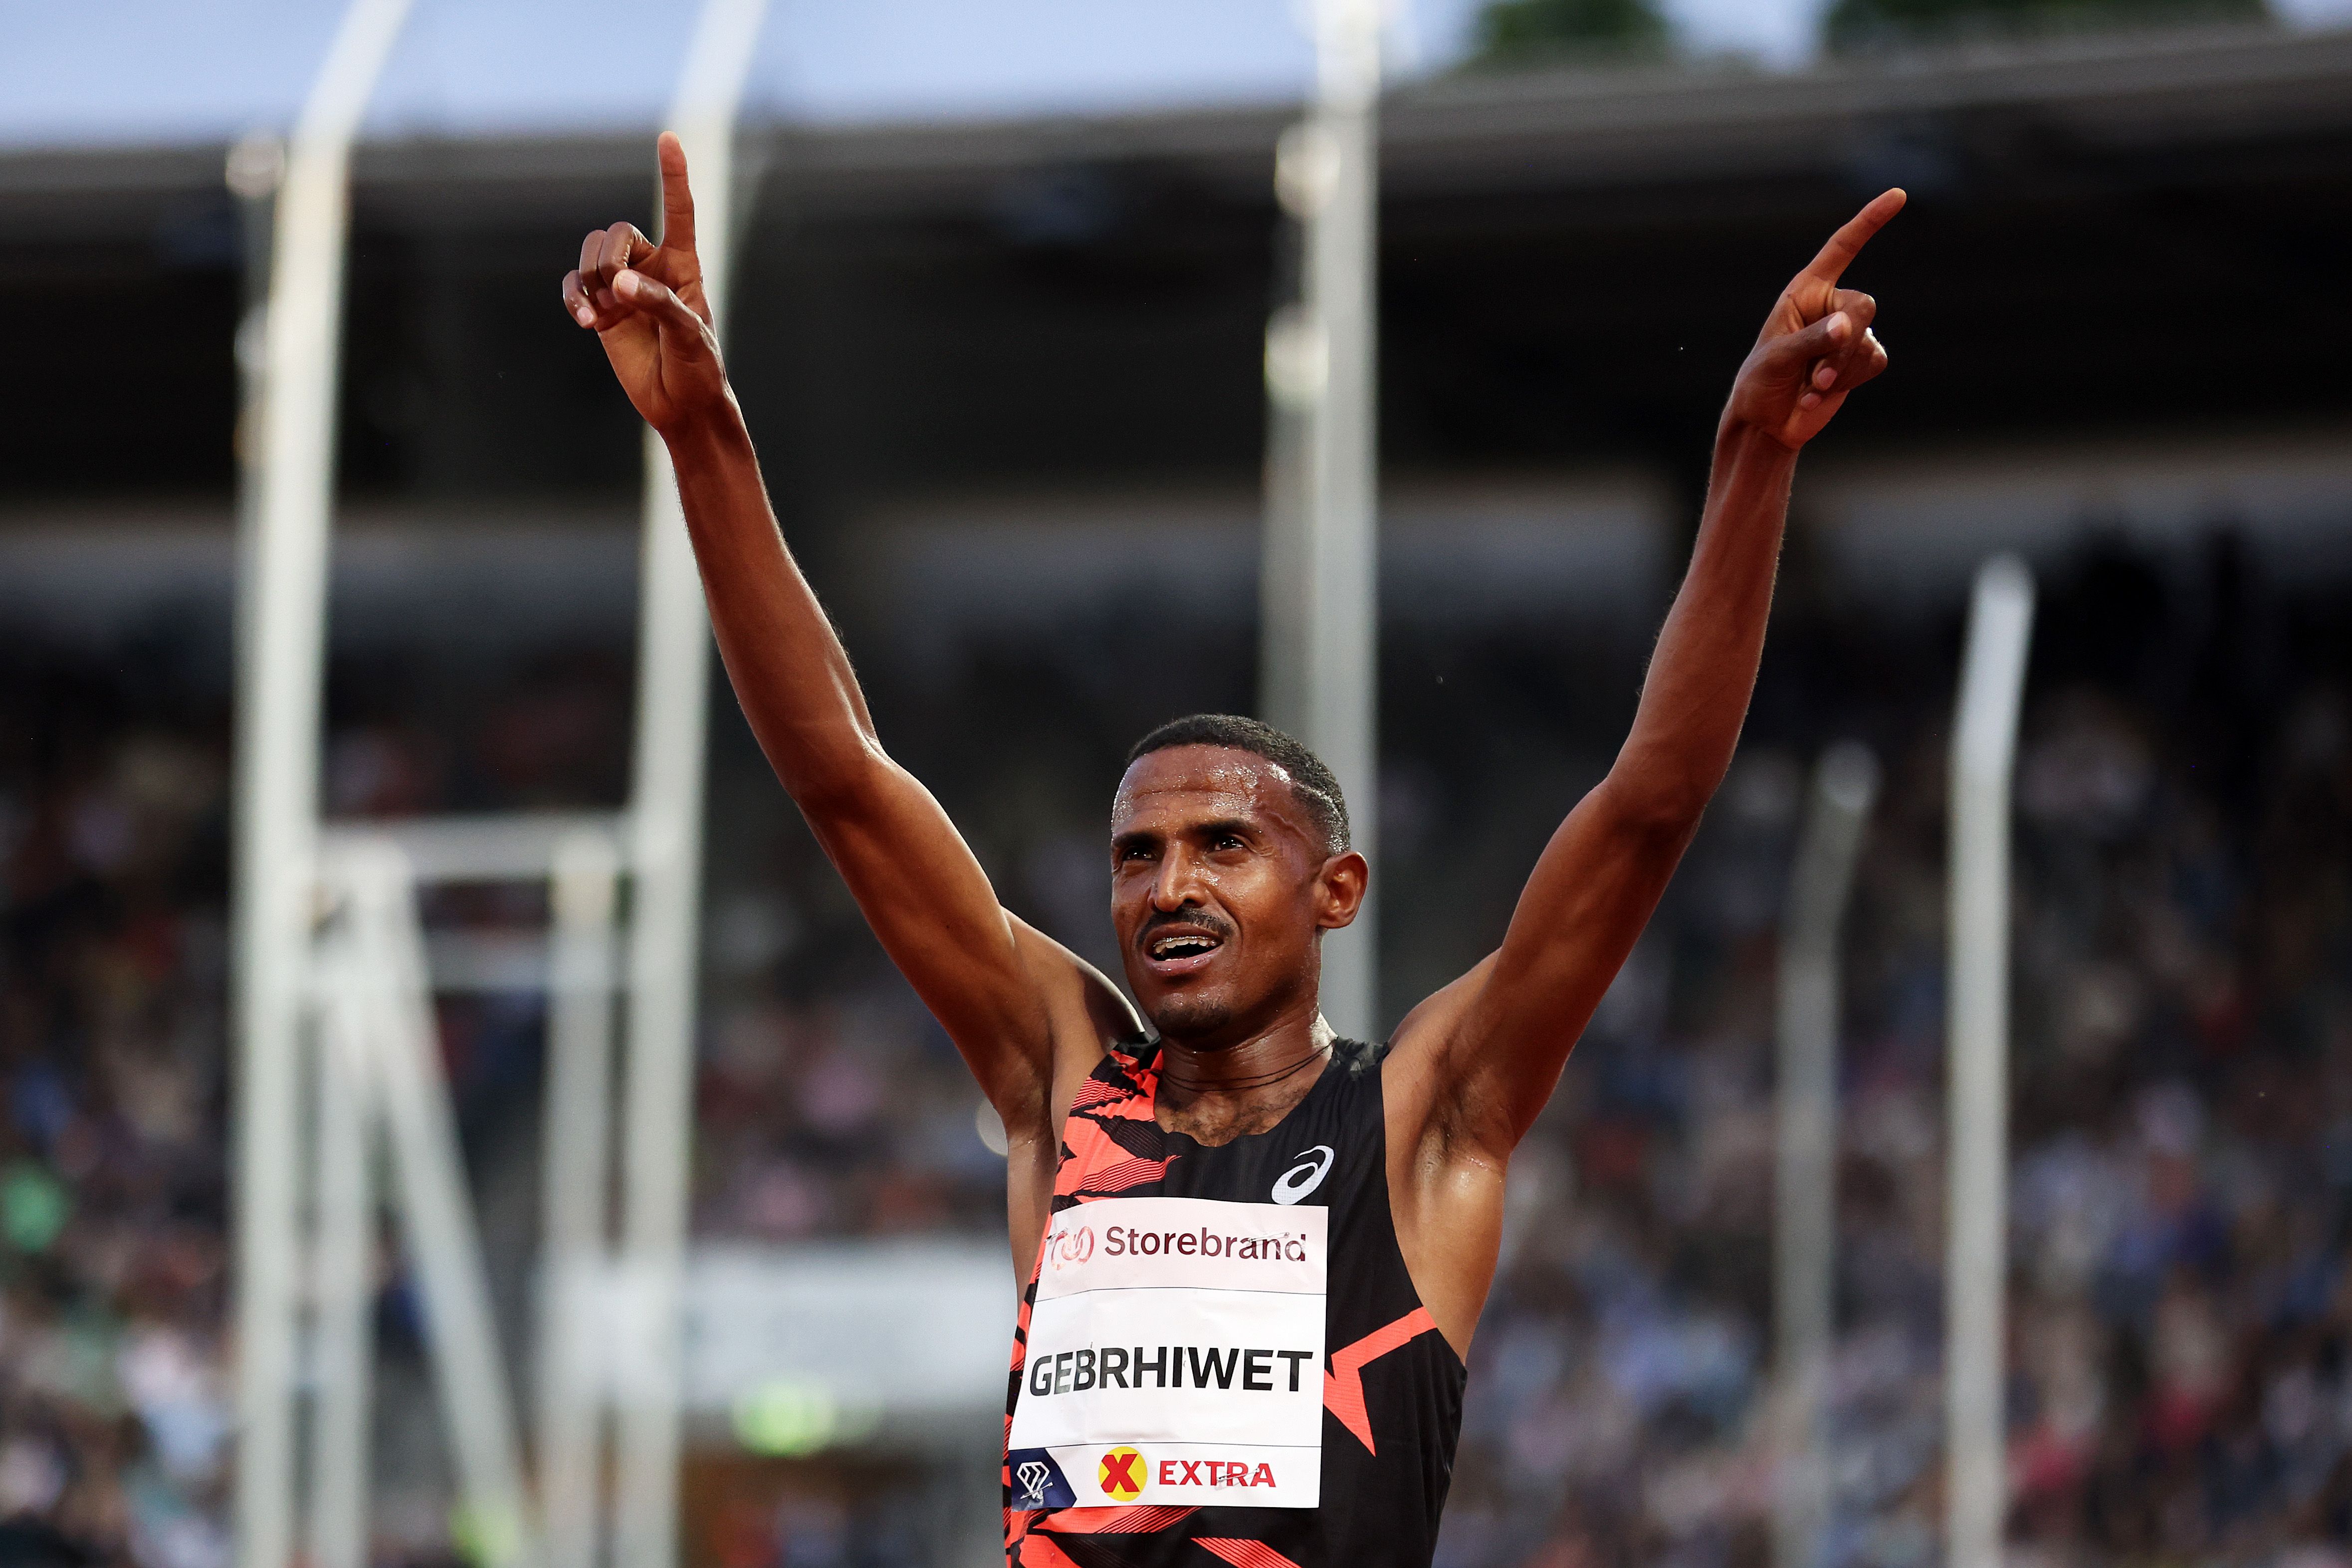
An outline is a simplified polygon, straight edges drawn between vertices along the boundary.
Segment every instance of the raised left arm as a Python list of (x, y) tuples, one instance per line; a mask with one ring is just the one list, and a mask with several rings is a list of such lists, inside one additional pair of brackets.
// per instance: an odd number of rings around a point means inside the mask
[(1496, 1160), (1507, 1157), (1549, 1099), (1571, 1047), (1645, 926), (1731, 761), (1758, 672), (1797, 451), (1824, 426), (1853, 390), (1884, 371), (1887, 358), (1873, 330), (1874, 300), (1838, 286), (1843, 270), (1871, 236), (1903, 206), (1903, 192), (1888, 191), (1846, 224), (1781, 295), (1737, 379), (1717, 431), (1711, 481), (1690, 565), (1658, 638), (1631, 732), (1609, 773), (1570, 814), (1540, 856), (1497, 952), (1408, 1017), (1398, 1037), (1429, 1037), (1429, 1109), (1448, 1145)]

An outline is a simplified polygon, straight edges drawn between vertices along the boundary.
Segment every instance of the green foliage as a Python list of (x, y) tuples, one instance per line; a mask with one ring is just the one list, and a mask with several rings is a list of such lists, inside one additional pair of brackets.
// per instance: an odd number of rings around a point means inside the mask
[(1483, 63), (1521, 63), (1580, 54), (1626, 57), (1663, 57), (1672, 42), (1672, 27), (1654, 0), (1489, 0), (1476, 21), (1477, 59)]
[(2269, 0), (1835, 0), (1824, 17), (1824, 33), (1831, 47), (1842, 50), (1974, 37), (1995, 37), (2172, 25), (2217, 20), (2260, 20), (2270, 16)]

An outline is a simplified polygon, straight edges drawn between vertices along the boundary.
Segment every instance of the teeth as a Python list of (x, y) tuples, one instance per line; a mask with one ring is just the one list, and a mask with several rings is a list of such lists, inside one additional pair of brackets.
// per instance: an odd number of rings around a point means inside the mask
[(1216, 945), (1206, 938), (1187, 936), (1163, 939), (1152, 944), (1152, 956), (1164, 958), (1188, 956), (1210, 951)]

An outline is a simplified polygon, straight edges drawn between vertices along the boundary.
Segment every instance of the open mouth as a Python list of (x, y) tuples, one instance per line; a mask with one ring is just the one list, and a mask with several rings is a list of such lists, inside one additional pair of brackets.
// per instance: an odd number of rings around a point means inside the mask
[(1208, 964), (1225, 940), (1217, 933), (1194, 925), (1173, 925), (1159, 928), (1142, 943), (1144, 955), (1151, 971), (1163, 976), (1175, 976), (1193, 972)]

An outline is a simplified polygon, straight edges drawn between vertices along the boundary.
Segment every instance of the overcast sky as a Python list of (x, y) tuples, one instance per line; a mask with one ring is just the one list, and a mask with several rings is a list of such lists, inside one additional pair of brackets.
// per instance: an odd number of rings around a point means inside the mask
[[(1097, 110), (1296, 97), (1308, 79), (1309, 50), (1297, 21), (1305, 0), (772, 0), (750, 90), (768, 112), (832, 121)], [(210, 142), (289, 123), (341, 10), (337, 0), (0, 0), (0, 146)], [(566, 130), (656, 123), (667, 102), (694, 7), (690, 0), (417, 0), (375, 101), (369, 130), (378, 135)], [(1780, 68), (1801, 65), (1811, 53), (1822, 0), (1664, 0), (1688, 47), (1701, 52), (1739, 51)], [(1458, 58), (1480, 0), (1401, 0), (1396, 52), (1402, 71), (1437, 69)], [(2273, 0), (2303, 25), (2352, 25), (2352, 0)]]

